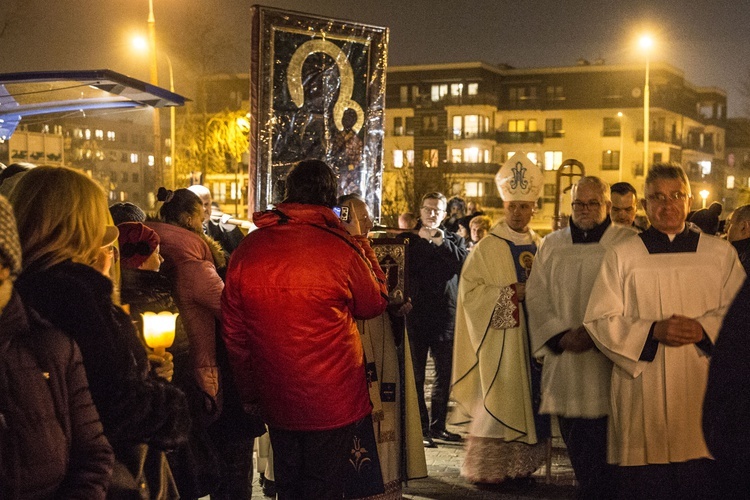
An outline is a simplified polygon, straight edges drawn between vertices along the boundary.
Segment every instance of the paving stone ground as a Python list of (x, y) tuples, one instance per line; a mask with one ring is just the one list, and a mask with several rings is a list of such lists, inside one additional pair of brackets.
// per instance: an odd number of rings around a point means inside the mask
[[(574, 499), (575, 483), (573, 471), (563, 444), (559, 437), (552, 440), (550, 472), (548, 476), (545, 465), (534, 473), (535, 484), (528, 488), (522, 489), (499, 486), (492, 489), (481, 489), (461, 478), (460, 471), (465, 455), (465, 445), (461, 443), (450, 443), (438, 442), (438, 448), (425, 450), (428, 469), (428, 478), (410, 481), (404, 488), (404, 498), (415, 500), (444, 500), (535, 499)], [(426, 398), (429, 404), (431, 382), (434, 377), (434, 369), (430, 359), (427, 370)], [(255, 473), (254, 478), (252, 499), (259, 500), (264, 498)], [(467, 436), (468, 426), (449, 426), (449, 430)]]

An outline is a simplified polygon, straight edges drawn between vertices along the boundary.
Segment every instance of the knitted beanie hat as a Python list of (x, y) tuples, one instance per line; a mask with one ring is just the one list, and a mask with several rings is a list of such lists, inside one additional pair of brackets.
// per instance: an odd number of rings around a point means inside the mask
[(13, 277), (17, 276), (20, 272), (22, 267), (22, 252), (16, 222), (11, 205), (6, 198), (0, 196), (0, 257), (9, 268)]
[(157, 233), (150, 228), (139, 222), (125, 222), (118, 225), (119, 233), (119, 242), (121, 261), (121, 266), (132, 269), (137, 269), (152, 255), (156, 248), (160, 243), (160, 239)]

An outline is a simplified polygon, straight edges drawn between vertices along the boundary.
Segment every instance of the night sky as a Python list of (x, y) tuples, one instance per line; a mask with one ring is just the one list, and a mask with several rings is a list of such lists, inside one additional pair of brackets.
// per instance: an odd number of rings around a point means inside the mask
[[(741, 94), (742, 83), (750, 80), (750, 0), (672, 0), (590, 2), (579, 0), (451, 0), (392, 0), (366, 1), (322, 0), (270, 0), (265, 5), (390, 27), (389, 65), (471, 61), (482, 61), (492, 64), (506, 63), (519, 68), (574, 65), (577, 59), (603, 59), (608, 63), (632, 63), (645, 60), (635, 47), (638, 33), (648, 28), (658, 41), (651, 60), (667, 62), (683, 70), (688, 80), (696, 85), (722, 87), (728, 94), (729, 116), (748, 115), (750, 104)], [(109, 68), (141, 79), (148, 79), (147, 57), (133, 54), (129, 43), (134, 32), (146, 33), (148, 0), (0, 0), (0, 72), (64, 69)], [(159, 48), (170, 55), (175, 67), (176, 90), (189, 96), (193, 89), (185, 87), (191, 61), (208, 39), (217, 40), (218, 56), (208, 59), (223, 71), (246, 72), (249, 65), (249, 27), (251, 0), (154, 0)], [(160, 85), (167, 87), (166, 65), (160, 64)], [(212, 24), (222, 28), (213, 32), (206, 27)]]

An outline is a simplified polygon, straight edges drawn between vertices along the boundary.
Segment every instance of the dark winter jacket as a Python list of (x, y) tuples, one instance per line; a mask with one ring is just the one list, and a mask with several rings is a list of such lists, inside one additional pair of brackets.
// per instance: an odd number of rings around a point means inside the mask
[(468, 253), (463, 238), (443, 228), (444, 233), (443, 244), (437, 246), (417, 234), (421, 226), (421, 221), (412, 232), (400, 233), (399, 238), (409, 238), (408, 257), (408, 286), (413, 308), (406, 318), (410, 338), (428, 343), (435, 341), (452, 341), (454, 336), (455, 316), (457, 300), (458, 278), (463, 264)]
[(80, 352), (72, 340), (43, 321), (32, 311), (25, 309), (15, 292), (0, 316), (0, 498), (62, 498), (103, 499), (112, 473), (113, 451), (103, 433), (98, 413), (92, 401)]
[(373, 265), (361, 248), (367, 242), (359, 242), (349, 235), (331, 209), (315, 205), (282, 203), (274, 210), (255, 214), (253, 220), (258, 228), (247, 236), (232, 255), (222, 302), (225, 343), (243, 401), (248, 404), (257, 397), (268, 426), (290, 430), (309, 431), (341, 428), (365, 417), (371, 410), (366, 381), (363, 350), (355, 320), (371, 318), (380, 314), (387, 308), (387, 293), (383, 274), (377, 262)]
[(230, 224), (223, 224), (220, 222), (216, 222), (213, 220), (209, 220), (204, 226), (206, 234), (214, 240), (218, 242), (227, 256), (231, 255), (233, 252), (241, 242), (244, 237), (242, 230), (237, 226)]
[(105, 433), (117, 455), (118, 447), (141, 443), (148, 443), (160, 449), (168, 450), (185, 441), (190, 422), (184, 394), (168, 382), (148, 374), (148, 363), (145, 350), (128, 315), (111, 301), (113, 282), (94, 269), (85, 265), (66, 261), (41, 271), (25, 270), (16, 282), (16, 287), (26, 304), (39, 312), (42, 317), (71, 336), (80, 347), (93, 400), (99, 412)]
[(731, 242), (737, 251), (739, 257), (744, 269), (749, 276), (750, 274), (750, 237), (745, 239), (739, 240)]
[(132, 319), (140, 318), (140, 313), (147, 312), (176, 311), (175, 303), (172, 297), (170, 282), (166, 277), (158, 272), (136, 269), (121, 268), (120, 295), (121, 303), (129, 305)]

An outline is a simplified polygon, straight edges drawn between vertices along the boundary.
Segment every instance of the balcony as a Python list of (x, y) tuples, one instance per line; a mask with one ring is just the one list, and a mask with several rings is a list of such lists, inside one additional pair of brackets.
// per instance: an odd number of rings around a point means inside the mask
[(446, 173), (457, 174), (491, 174), (493, 175), (497, 173), (501, 166), (501, 165), (494, 163), (456, 163), (446, 162), (444, 165)]
[(497, 108), (499, 101), (497, 95), (489, 93), (480, 93), (476, 95), (466, 95), (456, 96), (446, 95), (436, 101), (432, 100), (431, 95), (427, 94), (421, 95), (410, 104), (412, 105), (401, 103), (399, 106), (393, 105), (395, 107), (412, 107), (419, 108), (436, 108), (441, 109), (447, 106), (459, 106), (482, 105), (491, 106)]
[[(659, 142), (666, 143), (678, 146), (683, 146), (683, 145), (679, 136), (668, 133), (663, 132), (665, 131), (654, 130), (649, 130), (649, 142)], [(636, 142), (643, 142), (643, 130), (639, 129), (636, 133)]]
[(445, 128), (421, 128), (423, 129), (418, 129), (416, 135), (422, 136), (437, 137), (445, 136), (446, 132)]
[(450, 130), (447, 135), (447, 140), (475, 140), (479, 139), (490, 140), (495, 140), (496, 136), (495, 132), (465, 132), (460, 131)]
[(508, 144), (531, 143), (538, 143), (540, 144), (544, 142), (544, 134), (542, 131), (524, 132), (509, 132), (497, 131), (495, 140), (499, 143)]
[(715, 154), (715, 148), (712, 140), (704, 140), (702, 146), (698, 137), (693, 138), (692, 136), (689, 136), (687, 141), (682, 144), (683, 149), (697, 151), (709, 154)]

